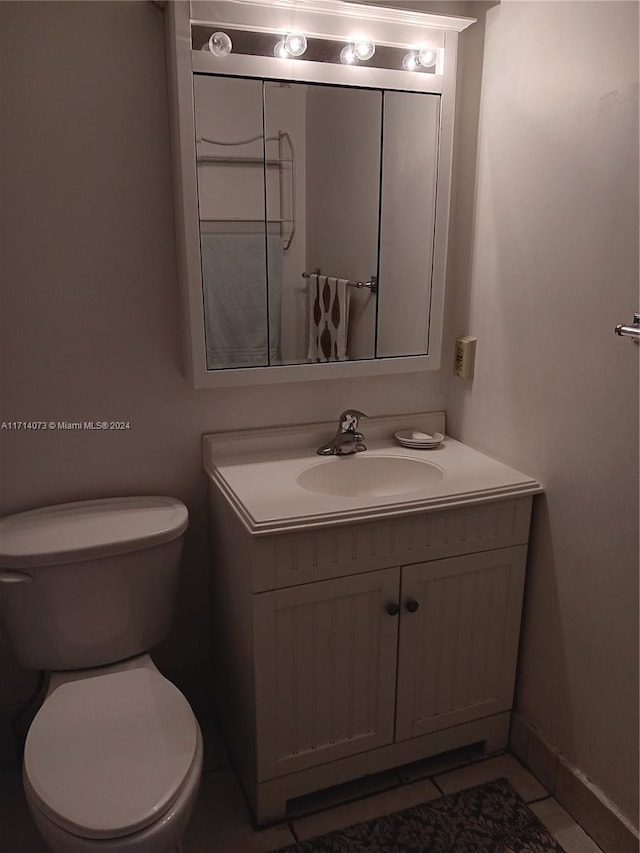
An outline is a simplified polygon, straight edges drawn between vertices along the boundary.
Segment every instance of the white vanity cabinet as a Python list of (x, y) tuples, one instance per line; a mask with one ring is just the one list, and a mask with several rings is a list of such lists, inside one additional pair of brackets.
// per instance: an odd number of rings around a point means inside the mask
[(259, 776), (268, 779), (374, 748), (409, 739), (507, 710), (511, 706), (524, 577), (526, 548), (521, 546), (366, 573), (258, 594), (254, 603), (256, 698), (259, 750)]
[(398, 641), (398, 615), (388, 616), (387, 608), (398, 599), (400, 569), (389, 569), (308, 584), (256, 595), (254, 604), (256, 695), (259, 749), (259, 777), (269, 779), (385, 745), (393, 741), (394, 725), (396, 664)]
[(218, 655), (217, 687), (224, 725), (232, 753), (259, 824), (283, 818), (289, 798), (468, 744), (482, 742), (489, 751), (506, 746), (514, 685), (531, 503), (530, 496), (363, 522), (257, 536), (250, 533), (219, 488), (210, 483), (213, 536), (216, 643)]
[(403, 567), (401, 582), (401, 616), (399, 630), (396, 719), (395, 740), (403, 741), (502, 712), (510, 709), (513, 693), (526, 561), (526, 546), (522, 545)]

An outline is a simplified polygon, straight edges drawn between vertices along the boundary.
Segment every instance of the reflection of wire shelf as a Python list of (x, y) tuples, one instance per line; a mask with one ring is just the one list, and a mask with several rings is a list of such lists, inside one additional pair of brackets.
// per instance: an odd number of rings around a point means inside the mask
[[(237, 166), (256, 165), (265, 168), (278, 168), (279, 202), (280, 217), (269, 217), (266, 222), (280, 224), (280, 233), (285, 253), (290, 247), (295, 236), (296, 221), (295, 150), (289, 132), (279, 130), (276, 136), (266, 137), (265, 142), (278, 142), (278, 157), (236, 156), (224, 156), (202, 153), (199, 149), (196, 159), (197, 163), (227, 166)], [(202, 143), (221, 146), (239, 146), (249, 144), (263, 139), (262, 135), (232, 142), (202, 137), (197, 141), (200, 149)], [(208, 222), (263, 222), (263, 219), (235, 217), (231, 218), (217, 218), (204, 220)]]

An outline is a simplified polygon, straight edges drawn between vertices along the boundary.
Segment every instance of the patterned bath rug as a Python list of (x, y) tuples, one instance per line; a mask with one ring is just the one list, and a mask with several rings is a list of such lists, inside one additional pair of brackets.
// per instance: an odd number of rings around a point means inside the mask
[(451, 795), (343, 829), (283, 849), (278, 853), (566, 853), (529, 808), (506, 779), (499, 779)]

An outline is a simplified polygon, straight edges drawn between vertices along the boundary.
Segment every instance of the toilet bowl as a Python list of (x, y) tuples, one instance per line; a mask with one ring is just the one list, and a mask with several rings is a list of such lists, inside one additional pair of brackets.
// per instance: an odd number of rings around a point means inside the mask
[(29, 730), (25, 747), (23, 774), (25, 793), (33, 817), (50, 848), (61, 853), (81, 853), (98, 850), (164, 853), (176, 849), (192, 808), (201, 773), (203, 752), (200, 730), (189, 705), (177, 688), (161, 675), (146, 654), (123, 664), (64, 674), (54, 674), (45, 700)]
[(202, 768), (202, 738), (198, 723), (184, 695), (158, 671), (147, 652), (166, 635), (171, 617), (187, 511), (180, 502), (169, 498), (125, 498), (60, 505), (0, 519), (0, 611), (18, 660), (26, 666), (51, 671), (46, 696), (28, 731), (24, 752), (23, 777), (25, 794), (32, 817), (47, 845), (57, 853), (130, 853), (171, 853), (178, 850), (198, 789)]

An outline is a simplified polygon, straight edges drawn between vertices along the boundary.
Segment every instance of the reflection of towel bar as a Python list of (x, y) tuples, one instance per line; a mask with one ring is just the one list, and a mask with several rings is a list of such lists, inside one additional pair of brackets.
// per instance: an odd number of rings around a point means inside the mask
[[(358, 289), (369, 288), (372, 293), (377, 293), (378, 281), (376, 276), (372, 276), (368, 282), (347, 280), (347, 285)], [(303, 272), (301, 277), (308, 279), (311, 277), (311, 273)], [(320, 274), (318, 273), (313, 273), (314, 274)]]

